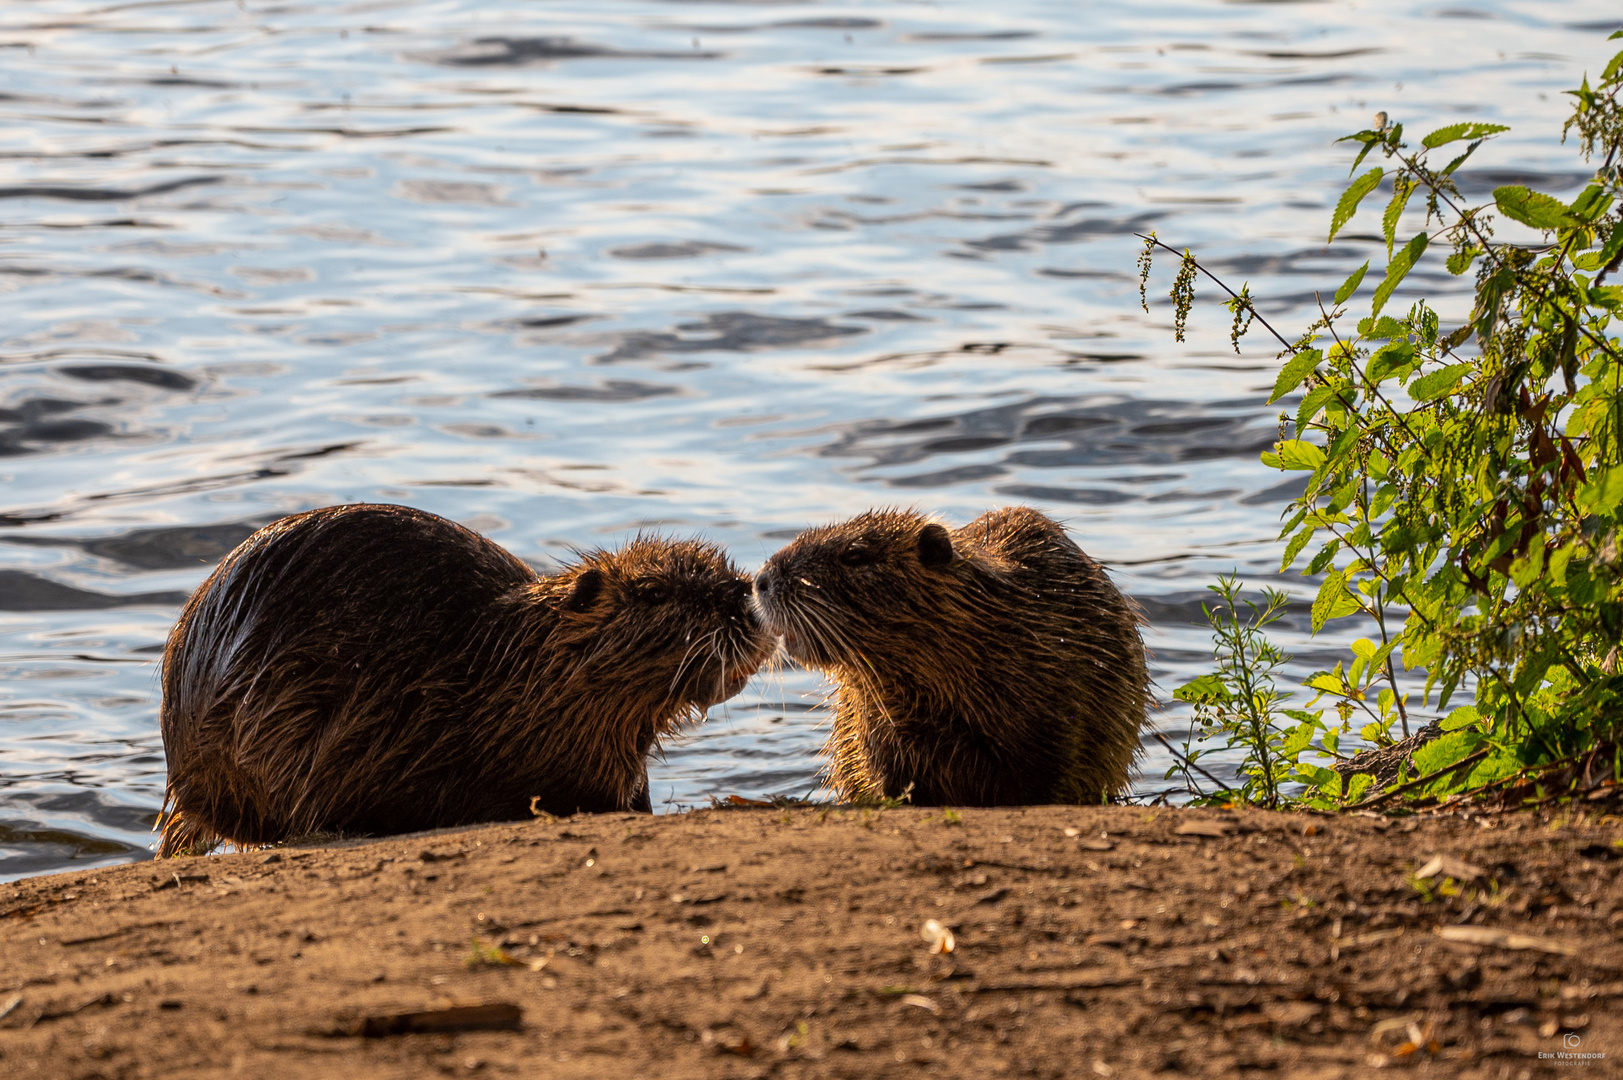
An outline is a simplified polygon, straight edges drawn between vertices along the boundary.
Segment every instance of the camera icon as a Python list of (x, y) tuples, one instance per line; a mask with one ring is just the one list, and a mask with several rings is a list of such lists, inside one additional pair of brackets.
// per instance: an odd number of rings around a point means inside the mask
[(1581, 1042), (1581, 1037), (1576, 1033), (1569, 1032), (1562, 1035), (1562, 1040), (1563, 1046), (1567, 1049), (1575, 1049), (1579, 1047)]

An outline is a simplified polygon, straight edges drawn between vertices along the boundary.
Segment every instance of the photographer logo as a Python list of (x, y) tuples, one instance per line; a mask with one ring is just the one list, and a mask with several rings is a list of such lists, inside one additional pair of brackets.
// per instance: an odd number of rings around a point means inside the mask
[(1582, 1038), (1577, 1032), (1570, 1031), (1559, 1034), (1561, 1049), (1554, 1052), (1538, 1052), (1538, 1059), (1552, 1062), (1553, 1064), (1566, 1066), (1590, 1064), (1604, 1061), (1607, 1056), (1604, 1052), (1581, 1050)]

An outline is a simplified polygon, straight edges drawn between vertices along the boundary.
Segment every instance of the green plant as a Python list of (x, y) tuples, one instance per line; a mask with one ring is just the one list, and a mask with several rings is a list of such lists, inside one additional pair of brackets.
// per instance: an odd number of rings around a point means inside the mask
[[(1304, 802), (1332, 805), (1343, 796), (1341, 777), (1335, 771), (1305, 760), (1311, 756), (1338, 758), (1339, 727), (1326, 726), (1321, 712), (1283, 708), (1292, 693), (1278, 690), (1274, 673), (1291, 659), (1268, 638), (1264, 628), (1279, 619), (1290, 598), (1281, 591), (1264, 588), (1262, 604), (1240, 598), (1240, 581), (1230, 574), (1208, 588), (1218, 596), (1218, 603), (1202, 607), (1212, 628), (1217, 669), (1178, 688), (1174, 696), (1194, 705), (1194, 722), (1180, 752), (1173, 749), (1175, 762), (1166, 777), (1181, 773), (1197, 802), (1222, 802), (1236, 799), (1277, 808), (1287, 785), (1305, 784)], [(1240, 749), (1239, 789), (1224, 784), (1198, 765), (1201, 757), (1218, 749), (1226, 751)], [(1355, 799), (1368, 784), (1368, 776), (1345, 794)], [(1197, 749), (1194, 744), (1211, 742), (1222, 738), (1222, 746)], [(1200, 776), (1219, 790), (1207, 791), (1200, 786)]]
[(1460, 895), (1462, 891), (1459, 884), (1453, 878), (1444, 876), (1433, 879), (1422, 879), (1411, 874), (1406, 876), (1406, 882), (1411, 889), (1418, 894), (1421, 903), (1426, 904), (1433, 903), (1440, 899), (1446, 899)]
[(465, 966), (470, 969), (474, 969), (485, 966), (524, 966), (524, 961), (513, 956), (496, 943), (482, 941), (476, 937), (471, 940), (470, 949), (464, 960)]
[[(1294, 414), (1281, 414), (1281, 439), (1261, 458), (1270, 468), (1307, 473), (1304, 493), (1287, 509), (1282, 570), (1311, 550), (1304, 573), (1322, 576), (1310, 619), (1315, 633), (1332, 620), (1356, 615), (1373, 626), (1374, 634), (1353, 643), (1351, 662), (1313, 675), (1306, 684), (1335, 708), (1343, 727), (1359, 717), (1363, 741), (1382, 745), (1411, 730), (1410, 708), (1436, 694), (1441, 709), (1463, 688), (1476, 702), (1446, 715), (1443, 735), (1415, 754), (1422, 795), (1478, 789), (1535, 767), (1584, 758), (1619, 772), (1618, 735), (1623, 729), (1623, 572), (1618, 513), (1623, 500), (1623, 352), (1612, 321), (1623, 311), (1623, 288), (1607, 282), (1623, 260), (1623, 168), (1622, 52), (1609, 60), (1595, 86), (1584, 79), (1562, 137), (1574, 132), (1585, 160), (1600, 159), (1592, 180), (1570, 203), (1516, 184), (1498, 187), (1490, 204), (1470, 205), (1455, 184), (1458, 172), (1503, 126), (1466, 122), (1438, 128), (1413, 145), (1382, 113), (1373, 127), (1345, 138), (1360, 146), (1352, 172), (1373, 154), (1381, 163), (1353, 180), (1331, 215), (1331, 241), (1383, 182), (1392, 192), (1381, 220), (1389, 261), (1361, 319), (1347, 314), (1370, 266), (1367, 262), (1346, 279), (1299, 337), (1287, 341), (1256, 311), (1246, 287), (1235, 293), (1183, 251), (1173, 295), (1180, 338), (1198, 273), (1228, 292), (1234, 346), (1255, 320), (1285, 347), (1271, 402), (1301, 392)], [(1409, 273), (1432, 249), (1442, 249), (1450, 274), (1475, 273), (1474, 304), (1455, 327), (1423, 299), (1398, 312), (1387, 306)], [(1412, 202), (1425, 213), (1422, 230), (1400, 244), (1399, 229)], [(1150, 235), (1140, 265), (1144, 276), (1155, 249), (1172, 250)], [(1506, 220), (1521, 226), (1514, 241), (1495, 239)], [(1255, 790), (1270, 802), (1279, 794), (1272, 780)]]

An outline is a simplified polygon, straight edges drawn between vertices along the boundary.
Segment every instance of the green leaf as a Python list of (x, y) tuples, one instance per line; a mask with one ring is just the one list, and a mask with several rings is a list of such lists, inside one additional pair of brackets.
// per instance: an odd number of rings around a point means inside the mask
[(1176, 689), (1173, 696), (1179, 700), (1196, 704), (1210, 704), (1226, 702), (1230, 696), (1220, 677), (1215, 674), (1205, 674)]
[(1395, 371), (1407, 366), (1413, 361), (1415, 354), (1414, 346), (1406, 341), (1395, 341), (1376, 351), (1367, 363), (1365, 376), (1368, 382), (1377, 386)]
[(1295, 534), (1288, 543), (1280, 565), (1280, 571), (1287, 569), (1295, 560), (1312, 537), (1316, 530), (1315, 526), (1308, 525)]
[(1387, 252), (1390, 259), (1395, 241), (1395, 230), (1408, 200), (1415, 189), (1414, 185), (1399, 178), (1394, 181), (1394, 194), (1383, 215), (1382, 224), (1382, 234), (1386, 242)]
[(1600, 251), (1598, 261), (1599, 265), (1608, 265), (1623, 249), (1623, 226), (1614, 226), (1613, 231)]
[(1465, 150), (1448, 163), (1441, 171), (1441, 175), (1450, 176), (1464, 164), (1474, 153), (1481, 144), (1480, 140), (1472, 143)]
[[(1456, 730), (1445, 734), (1416, 750), (1411, 757), (1418, 775), (1424, 775), (1444, 768), (1466, 757), (1481, 745), (1482, 737), (1480, 732), (1468, 730)], [(1447, 777), (1441, 779), (1450, 787), (1457, 783), (1457, 778)]]
[(1359, 773), (1352, 776), (1347, 783), (1345, 798), (1348, 802), (1357, 802), (1374, 781), (1372, 774), (1366, 773)]
[(1337, 435), (1328, 452), (1328, 456), (1338, 459), (1356, 446), (1360, 436), (1375, 429), (1373, 423), (1366, 422), (1366, 426), (1361, 430), (1359, 426), (1350, 426)]
[(1439, 370), (1431, 372), (1414, 381), (1409, 387), (1410, 396), (1418, 402), (1429, 401), (1443, 396), (1451, 392), (1471, 369), (1472, 365), (1463, 363), (1448, 366)]
[(1566, 572), (1568, 564), (1576, 552), (1575, 546), (1567, 546), (1558, 549), (1549, 555), (1547, 561), (1547, 573), (1552, 584), (1559, 588), (1564, 588), (1566, 584)]
[(1609, 209), (1613, 199), (1600, 184), (1591, 184), (1571, 203), (1571, 211), (1573, 215), (1587, 222), (1593, 222)]
[(1361, 200), (1377, 187), (1384, 175), (1384, 168), (1375, 168), (1357, 179), (1348, 188), (1342, 196), (1333, 212), (1329, 240), (1332, 241), (1339, 230), (1355, 213)]
[(1344, 682), (1340, 674), (1320, 673), (1309, 678), (1304, 684), (1308, 688), (1339, 695), (1344, 694), (1346, 690)]
[(1409, 329), (1405, 322), (1383, 315), (1378, 320), (1372, 317), (1361, 320), (1358, 327), (1359, 335), (1366, 337), (1388, 340), (1408, 334)]
[[(1399, 493), (1397, 488), (1391, 484), (1380, 484), (1370, 502), (1370, 509), (1367, 516), (1372, 520), (1378, 519), (1387, 512), (1395, 502)], [(1396, 550), (1394, 546), (1384, 530), (1381, 535), (1383, 550)]]
[(1522, 185), (1506, 185), (1494, 190), (1495, 202), (1501, 212), (1514, 220), (1538, 229), (1553, 229), (1583, 225), (1581, 221), (1573, 216), (1565, 204), (1551, 196), (1533, 191)]
[(1615, 466), (1603, 472), (1592, 473), (1589, 481), (1578, 492), (1579, 506), (1596, 515), (1606, 515), (1611, 513), (1623, 499), (1623, 466)]
[(1312, 723), (1303, 723), (1287, 731), (1280, 743), (1278, 749), (1280, 756), (1287, 760), (1293, 760), (1310, 745), (1316, 732), (1316, 725)]
[(1341, 305), (1353, 295), (1361, 283), (1369, 267), (1367, 259), (1364, 264), (1352, 273), (1337, 290), (1334, 296), (1334, 305)]
[(1448, 716), (1441, 721), (1441, 726), (1444, 731), (1454, 731), (1480, 724), (1481, 717), (1476, 707), (1467, 705), (1457, 708), (1451, 711)]
[(1512, 561), (1509, 577), (1519, 589), (1526, 590), (1541, 574), (1544, 568), (1545, 547), (1543, 534), (1535, 535), (1526, 555)]
[(1385, 739), (1389, 730), (1389, 724), (1384, 724), (1378, 721), (1372, 721), (1361, 728), (1359, 733), (1362, 740), (1367, 743), (1374, 745), (1380, 745)]
[(1272, 395), (1268, 400), (1269, 405), (1296, 389), (1322, 358), (1322, 352), (1317, 349), (1306, 349), (1292, 357), (1283, 367), (1276, 381)]
[(1340, 774), (1330, 769), (1308, 763), (1297, 763), (1296, 768), (1297, 776), (1306, 784), (1325, 791), (1333, 797), (1339, 797), (1341, 793), (1341, 779)]
[(1318, 445), (1301, 440), (1286, 440), (1279, 443), (1278, 450), (1279, 467), (1289, 470), (1302, 471), (1313, 471), (1324, 461), (1324, 451)]
[(1455, 784), (1462, 790), (1487, 784), (1516, 774), (1522, 770), (1523, 763), (1515, 752), (1507, 749), (1494, 752), (1471, 769), (1469, 774), (1455, 780)]
[(1469, 246), (1450, 254), (1446, 262), (1446, 267), (1452, 275), (1458, 276), (1464, 273), (1482, 253), (1481, 249), (1473, 246)]
[(1322, 721), (1323, 710), (1313, 711), (1285, 708), (1280, 710), (1286, 715), (1296, 720), (1300, 723), (1311, 725), (1315, 730), (1322, 730), (1325, 726)]
[(1410, 270), (1426, 249), (1429, 240), (1425, 233), (1420, 233), (1410, 240), (1400, 252), (1389, 262), (1385, 278), (1377, 290), (1372, 303), (1372, 315), (1378, 315), (1390, 295), (1406, 276)]
[(1356, 141), (1361, 143), (1362, 147), (1349, 170), (1349, 176), (1373, 149), (1385, 141), (1385, 135), (1372, 131), (1366, 130), (1356, 134), (1341, 137), (1335, 142)]
[(1331, 540), (1316, 554), (1305, 573), (1309, 575), (1321, 572), (1332, 563), (1341, 546), (1341, 540)]
[(1432, 132), (1423, 138), (1422, 144), (1425, 148), (1430, 149), (1463, 139), (1475, 139), (1510, 130), (1508, 126), (1492, 124), (1466, 122), (1446, 126)]
[(1357, 600), (1347, 591), (1344, 574), (1338, 571), (1327, 575), (1313, 603), (1311, 611), (1312, 630), (1316, 634), (1327, 621), (1355, 613), (1361, 610)]
[(1337, 394), (1337, 387), (1333, 385), (1321, 385), (1308, 392), (1297, 411), (1296, 424), (1298, 433), (1302, 432), (1315, 417), (1325, 404)]

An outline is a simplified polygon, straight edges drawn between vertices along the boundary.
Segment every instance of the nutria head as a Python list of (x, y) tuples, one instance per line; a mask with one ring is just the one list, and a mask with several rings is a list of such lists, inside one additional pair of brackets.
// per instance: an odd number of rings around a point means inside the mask
[(939, 636), (929, 632), (937, 617), (946, 615), (963, 589), (965, 557), (955, 550), (952, 535), (943, 525), (907, 510), (874, 510), (835, 525), (810, 528), (770, 558), (755, 579), (756, 606), (771, 629), (782, 635), (786, 653), (810, 667), (831, 668), (884, 659), (892, 669), (898, 663), (911, 667)]
[(781, 634), (789, 656), (824, 673), (837, 685), (838, 705), (828, 745), (830, 782), (847, 798), (910, 796), (917, 803), (997, 804), (1096, 801), (1125, 786), (1147, 703), (1147, 677), (1136, 609), (1055, 522), (1032, 508), (1011, 507), (989, 512), (957, 531), (908, 510), (873, 510), (839, 524), (808, 529), (771, 558), (755, 578), (756, 604), (769, 630)]
[(714, 544), (697, 540), (674, 541), (642, 534), (617, 551), (590, 551), (565, 573), (539, 581), (533, 588), (556, 613), (554, 644), (569, 647), (576, 657), (569, 681), (590, 682), (602, 697), (619, 702), (626, 720), (652, 716), (657, 738), (691, 711), (700, 712), (737, 694), (771, 650), (771, 641), (752, 608), (750, 582)]

